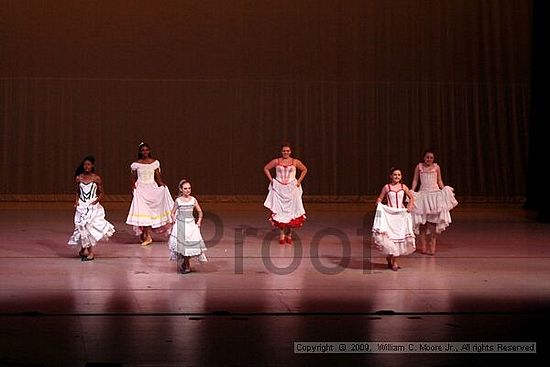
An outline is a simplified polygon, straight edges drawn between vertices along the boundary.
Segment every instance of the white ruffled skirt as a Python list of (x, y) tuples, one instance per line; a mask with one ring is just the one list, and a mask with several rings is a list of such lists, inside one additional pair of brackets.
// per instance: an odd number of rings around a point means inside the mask
[(274, 226), (281, 228), (289, 227), (290, 228), (297, 228), (302, 226), (306, 218), (302, 198), (303, 191), (301, 185), (296, 187), (296, 179), (286, 184), (282, 184), (277, 180), (275, 178), (269, 186), (268, 193), (263, 205), (270, 210), (272, 214), (269, 219)]
[(133, 197), (126, 223), (133, 226), (136, 235), (141, 235), (143, 227), (150, 227), (157, 232), (166, 232), (170, 230), (171, 222), (171, 212), (174, 202), (170, 194), (169, 189), (165, 186), (158, 186), (156, 182), (148, 183), (141, 183), (138, 181), (137, 186), (133, 192)]
[(459, 202), (455, 199), (454, 190), (451, 186), (445, 186), (442, 190), (430, 191), (424, 191), (412, 192), (415, 199), (415, 206), (412, 211), (412, 216), (414, 227), (414, 232), (419, 235), (419, 226), (427, 223), (431, 223), (435, 224), (436, 232), (438, 234), (445, 230), (451, 223), (451, 219), (450, 210), (457, 206)]
[(170, 260), (177, 260), (178, 255), (185, 256), (199, 256), (199, 261), (206, 262), (207, 260), (205, 253), (207, 249), (204, 241), (200, 232), (200, 229), (193, 218), (187, 218), (181, 219), (179, 217), (173, 225), (168, 243), (170, 252)]
[(416, 250), (415, 243), (415, 236), (413, 232), (412, 218), (407, 209), (401, 209), (389, 207), (380, 203), (377, 206), (372, 231), (372, 237), (376, 249), (385, 255), (389, 255), (398, 256), (411, 254)]
[(103, 207), (99, 204), (91, 205), (92, 200), (87, 201), (80, 201), (75, 211), (74, 219), (75, 227), (74, 231), (69, 240), (67, 245), (78, 246), (85, 248), (96, 246), (98, 241), (106, 241), (114, 234), (115, 230), (113, 225), (105, 219), (105, 212)]

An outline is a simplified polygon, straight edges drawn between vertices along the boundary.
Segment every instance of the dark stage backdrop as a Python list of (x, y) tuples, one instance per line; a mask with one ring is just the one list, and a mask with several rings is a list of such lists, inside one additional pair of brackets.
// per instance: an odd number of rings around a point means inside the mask
[(459, 200), (474, 199), (520, 200), (525, 196), (531, 80), (531, 2), (523, 0), (239, 0), (161, 1), (139, 0), (88, 1), (60, 0), (1, 0), (0, 5), (0, 128), (2, 151), (0, 157), (1, 197), (37, 199), (73, 192), (72, 173), (85, 155), (94, 154), (108, 194), (128, 194), (129, 166), (141, 141), (149, 142), (173, 193), (180, 177), (189, 177), (197, 194), (234, 198), (266, 194), (267, 182), (261, 169), (266, 162), (279, 154), (279, 142), (291, 141), (294, 153), (310, 170), (303, 187), (309, 198), (359, 198), (378, 194), (391, 166), (402, 166), (408, 184), (425, 148), (434, 148), (446, 183), (454, 187)]

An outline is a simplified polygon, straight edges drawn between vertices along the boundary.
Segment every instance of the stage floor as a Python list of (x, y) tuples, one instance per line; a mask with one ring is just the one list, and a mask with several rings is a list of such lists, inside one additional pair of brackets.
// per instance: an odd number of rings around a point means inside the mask
[[(497, 365), (505, 363), (540, 363), (548, 356), (550, 325), (550, 224), (537, 222), (519, 205), (461, 204), (452, 211), (453, 224), (440, 236), (436, 256), (415, 253), (400, 259), (400, 271), (387, 270), (384, 258), (371, 248), (370, 235), (374, 204), (306, 204), (308, 219), (294, 245), (279, 245), (261, 203), (201, 203), (207, 214), (202, 230), (208, 246), (208, 263), (191, 262), (195, 272), (183, 275), (176, 272), (176, 263), (169, 261), (166, 241), (158, 236), (152, 246), (142, 249), (130, 226), (124, 225), (128, 203), (104, 203), (108, 218), (117, 230), (109, 242), (98, 244), (94, 261), (81, 262), (74, 249), (65, 244), (74, 227), (72, 203), (0, 203), (0, 366), (345, 366), (371, 365), (382, 366), (415, 365), (430, 366)], [(474, 343), (506, 342), (536, 342), (537, 353), (351, 353), (301, 354), (294, 351), (296, 342), (384, 342), (389, 343), (452, 342)]]

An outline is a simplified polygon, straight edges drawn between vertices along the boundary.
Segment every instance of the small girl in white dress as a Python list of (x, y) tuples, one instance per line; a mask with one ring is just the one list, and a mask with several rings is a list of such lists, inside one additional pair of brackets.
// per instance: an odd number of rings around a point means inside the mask
[[(183, 178), (178, 185), (180, 195), (176, 198), (171, 214), (173, 225), (170, 237), (168, 242), (171, 255), (170, 259), (177, 262), (177, 270), (183, 274), (191, 272), (190, 261), (190, 257), (198, 257), (200, 262), (208, 262), (205, 253), (206, 247), (200, 231), (203, 215), (202, 210), (197, 200), (191, 195), (191, 183)], [(195, 223), (194, 210), (198, 213), (198, 218)]]
[[(412, 254), (415, 250), (415, 239), (410, 211), (414, 206), (414, 198), (408, 187), (401, 182), (402, 178), (402, 173), (400, 169), (396, 168), (390, 168), (390, 182), (382, 187), (380, 195), (376, 200), (376, 212), (372, 230), (373, 234), (373, 240), (377, 249), (386, 255), (387, 265), (389, 269), (396, 271), (400, 268), (397, 263), (397, 256)], [(409, 200), (408, 205), (405, 205), (405, 195)], [(385, 199), (386, 205), (381, 203)]]

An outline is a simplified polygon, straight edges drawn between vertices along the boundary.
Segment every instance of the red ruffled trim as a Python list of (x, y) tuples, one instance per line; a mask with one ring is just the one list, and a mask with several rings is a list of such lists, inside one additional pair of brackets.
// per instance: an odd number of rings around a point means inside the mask
[(274, 226), (280, 229), (291, 228), (297, 228), (302, 227), (305, 221), (306, 217), (305, 215), (292, 219), (291, 221), (287, 223), (283, 223), (275, 221), (272, 217), (276, 214), (272, 214), (269, 220), (272, 224)]

